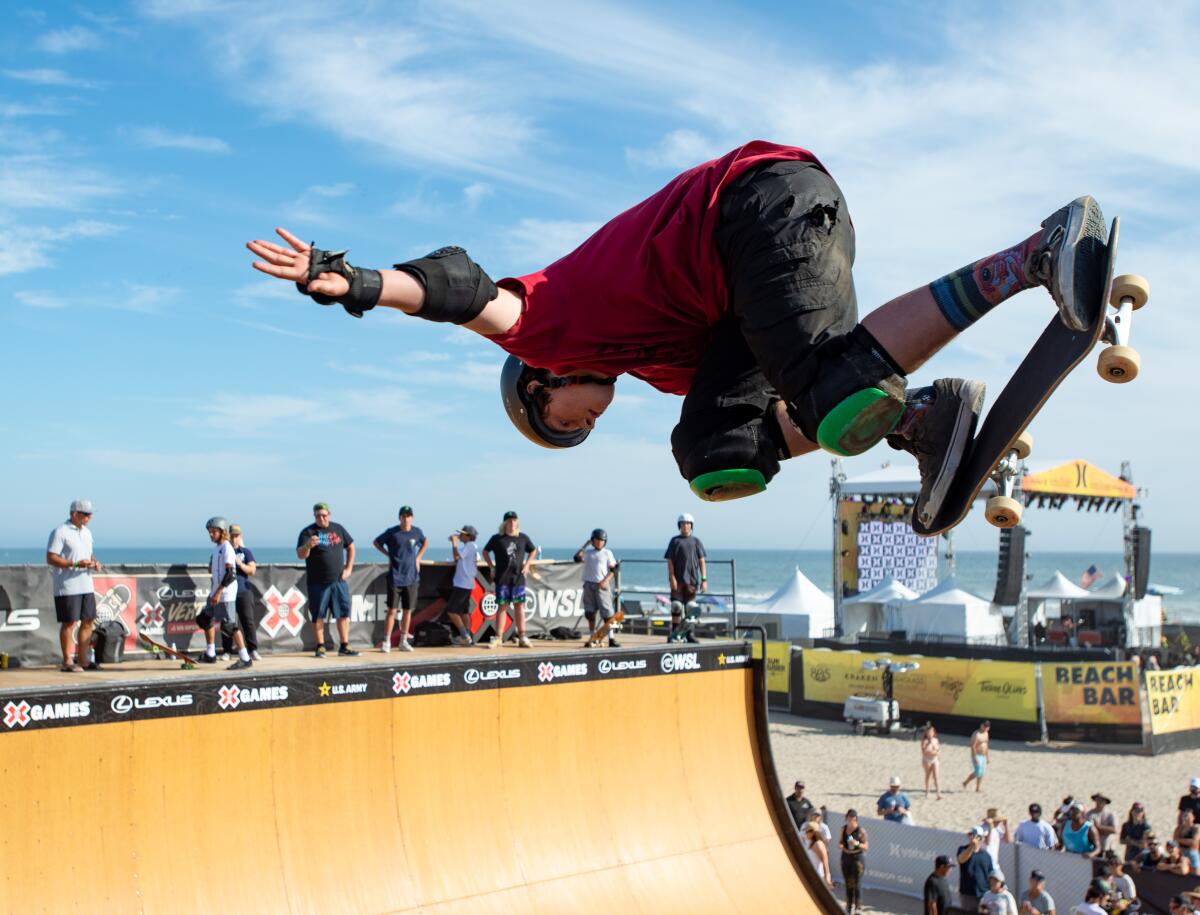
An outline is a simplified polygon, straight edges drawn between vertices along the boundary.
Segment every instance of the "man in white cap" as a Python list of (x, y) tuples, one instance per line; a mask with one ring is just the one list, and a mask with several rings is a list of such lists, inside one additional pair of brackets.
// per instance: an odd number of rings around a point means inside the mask
[(911, 807), (911, 802), (906, 794), (900, 790), (901, 782), (898, 775), (893, 775), (890, 781), (888, 790), (879, 797), (877, 804), (877, 814), (886, 820), (901, 823), (905, 821)]
[(700, 614), (696, 600), (697, 592), (707, 592), (707, 570), (705, 549), (701, 541), (693, 535), (694, 519), (690, 513), (682, 513), (677, 520), (678, 534), (670, 540), (664, 556), (667, 562), (670, 590), (671, 630), (667, 641), (677, 641), (698, 642), (690, 625), (684, 625), (685, 612), (690, 621)]
[(1186, 809), (1192, 809), (1196, 822), (1200, 822), (1200, 777), (1192, 777), (1190, 780), (1188, 794), (1183, 795), (1180, 799), (1177, 808), (1180, 813)]
[[(96, 615), (96, 603), (91, 571), (100, 571), (101, 563), (93, 557), (93, 538), (88, 526), (93, 514), (93, 504), (84, 498), (71, 502), (68, 520), (51, 531), (45, 560), (52, 570), (56, 618), (60, 625), (60, 644), (63, 658), (62, 671), (100, 670), (94, 658), (89, 658), (90, 641)], [(81, 625), (78, 636), (79, 655), (77, 663), (71, 647), (72, 633), (77, 624)]]

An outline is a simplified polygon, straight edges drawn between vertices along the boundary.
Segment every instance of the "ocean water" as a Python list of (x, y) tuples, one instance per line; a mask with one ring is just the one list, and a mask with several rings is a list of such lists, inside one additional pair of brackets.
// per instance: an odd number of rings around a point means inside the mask
[[(727, 550), (709, 546), (711, 593), (733, 594), (735, 577), (738, 603), (764, 599), (786, 582), (795, 566), (826, 592), (832, 591), (832, 559), (829, 551)], [(1164, 606), (1171, 621), (1200, 623), (1200, 554), (1159, 552), (1152, 557), (1150, 582), (1180, 588), (1182, 594), (1163, 597)], [(1031, 585), (1040, 585), (1058, 570), (1075, 583), (1090, 565), (1095, 564), (1105, 577), (1124, 570), (1120, 553), (1031, 552), (1027, 572)], [(639, 587), (665, 594), (667, 580), (661, 549), (630, 549), (616, 552), (622, 561), (622, 587)], [(204, 548), (118, 547), (99, 552), (102, 560), (111, 563), (178, 563), (207, 564), (210, 550)], [(990, 600), (996, 580), (996, 554), (991, 552), (959, 552), (956, 557), (956, 573), (961, 587)], [(43, 549), (0, 549), (0, 564), (40, 564), (45, 560)], [(292, 547), (263, 547), (251, 544), (260, 563), (296, 563)], [(576, 547), (545, 547), (543, 557), (553, 559), (570, 559)], [(449, 551), (433, 543), (426, 557), (432, 560), (450, 560)]]

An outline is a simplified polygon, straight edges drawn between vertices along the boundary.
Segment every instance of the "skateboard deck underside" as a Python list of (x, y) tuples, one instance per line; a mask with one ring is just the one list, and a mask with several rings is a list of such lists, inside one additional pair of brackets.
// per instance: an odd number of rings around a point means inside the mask
[(1117, 249), (1119, 220), (1117, 216), (1112, 222), (1108, 242), (1103, 295), (1093, 327), (1086, 331), (1072, 331), (1055, 314), (988, 411), (949, 490), (940, 512), (928, 528), (913, 518), (913, 529), (919, 535), (934, 536), (954, 527), (966, 517), (977, 495), (1013, 442), (1029, 425), (1059, 385), (1091, 351), (1102, 335)]

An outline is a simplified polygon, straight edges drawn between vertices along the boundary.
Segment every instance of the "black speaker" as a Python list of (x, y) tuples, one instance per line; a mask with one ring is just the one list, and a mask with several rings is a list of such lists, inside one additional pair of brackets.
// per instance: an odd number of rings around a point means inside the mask
[(1025, 568), (1025, 545), (1027, 530), (1022, 526), (1018, 525), (1000, 531), (997, 573), (997, 580), (994, 598), (994, 602), (1001, 605), (1012, 606), (1016, 605), (1020, 598)]
[(1134, 560), (1134, 597), (1139, 600), (1145, 597), (1149, 581), (1151, 558), (1151, 529), (1142, 527), (1135, 527), (1132, 532)]

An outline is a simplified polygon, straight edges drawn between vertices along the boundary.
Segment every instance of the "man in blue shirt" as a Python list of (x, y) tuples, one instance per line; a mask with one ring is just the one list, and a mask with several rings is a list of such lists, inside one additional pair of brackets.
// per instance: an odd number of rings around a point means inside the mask
[(898, 776), (893, 776), (890, 781), (888, 791), (881, 795), (877, 803), (877, 812), (882, 818), (895, 822), (904, 822), (912, 804), (907, 795), (900, 791), (901, 782)]
[(375, 539), (374, 546), (389, 557), (389, 570), (387, 582), (387, 610), (384, 639), (381, 647), (383, 652), (390, 652), (392, 631), (394, 627), (398, 604), (401, 610), (401, 618), (398, 647), (400, 651), (413, 651), (412, 646), (408, 639), (412, 613), (416, 606), (418, 593), (420, 564), (429, 544), (422, 531), (413, 525), (413, 509), (405, 504), (399, 511), (399, 524), (386, 530)]

